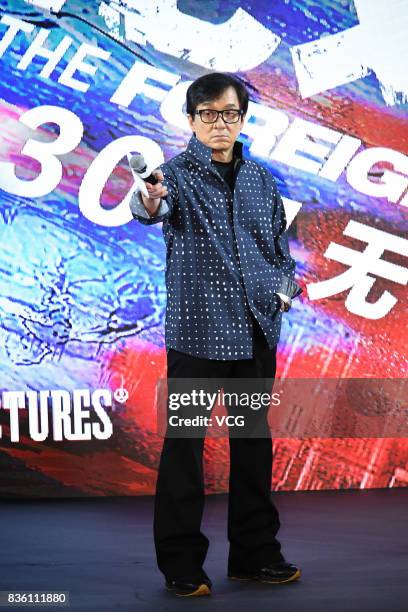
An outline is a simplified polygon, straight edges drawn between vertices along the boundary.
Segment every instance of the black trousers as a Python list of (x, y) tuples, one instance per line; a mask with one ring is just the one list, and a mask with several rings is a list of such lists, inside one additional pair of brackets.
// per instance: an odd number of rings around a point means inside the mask
[[(158, 471), (154, 511), (154, 538), (158, 567), (167, 578), (177, 578), (194, 575), (202, 569), (209, 545), (209, 540), (201, 530), (201, 523), (204, 507), (203, 449), (205, 437), (169, 437), (166, 431)], [(229, 435), (230, 465), (228, 508), (228, 534), (229, 546), (228, 569), (233, 571), (257, 568), (268, 562), (284, 560), (279, 542), (276, 537), (280, 524), (278, 511), (271, 498), (272, 454), (272, 441), (267, 419), (268, 408), (257, 411), (257, 429), (261, 423), (262, 437), (237, 437)], [(226, 361), (200, 358), (169, 349), (167, 355), (167, 378), (252, 378), (275, 378), (276, 368), (276, 347), (269, 349), (264, 334), (254, 317), (254, 355), (252, 359)]]

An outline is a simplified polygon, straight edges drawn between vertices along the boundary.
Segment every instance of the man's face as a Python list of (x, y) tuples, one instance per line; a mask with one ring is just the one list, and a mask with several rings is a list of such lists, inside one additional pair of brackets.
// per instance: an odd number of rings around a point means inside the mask
[[(201, 119), (199, 113), (194, 116), (188, 115), (188, 119), (191, 129), (196, 133), (196, 137), (204, 144), (216, 150), (226, 150), (231, 148), (236, 140), (242, 128), (245, 116), (239, 118), (238, 122), (234, 123), (226, 123), (220, 115), (215, 123), (204, 123)], [(235, 89), (231, 86), (226, 89), (219, 98), (198, 104), (196, 110), (209, 109), (220, 110), (232, 110), (230, 109), (240, 110), (239, 100)]]

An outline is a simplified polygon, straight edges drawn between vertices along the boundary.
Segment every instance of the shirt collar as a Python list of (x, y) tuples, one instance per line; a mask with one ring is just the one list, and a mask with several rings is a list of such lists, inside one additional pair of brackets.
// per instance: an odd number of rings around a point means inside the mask
[[(193, 134), (188, 144), (186, 151), (191, 157), (205, 165), (210, 165), (212, 157), (212, 149), (208, 146), (203, 143)], [(233, 158), (240, 158), (243, 162), (243, 143), (237, 140), (234, 144), (233, 151)]]

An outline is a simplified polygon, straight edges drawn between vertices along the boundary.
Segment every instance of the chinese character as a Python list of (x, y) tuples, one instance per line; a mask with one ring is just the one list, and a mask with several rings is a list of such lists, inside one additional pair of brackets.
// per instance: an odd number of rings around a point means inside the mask
[(350, 266), (348, 270), (333, 278), (307, 285), (309, 299), (314, 300), (324, 298), (337, 294), (350, 288), (345, 304), (348, 311), (368, 319), (378, 319), (385, 316), (398, 301), (390, 292), (384, 291), (380, 298), (374, 303), (368, 302), (365, 299), (376, 280), (371, 274), (404, 285), (408, 284), (408, 269), (386, 261), (380, 258), (386, 250), (408, 257), (408, 240), (352, 220), (350, 220), (343, 233), (348, 236), (358, 239), (367, 243), (365, 250), (361, 252), (333, 242), (330, 243), (324, 255), (328, 258)]

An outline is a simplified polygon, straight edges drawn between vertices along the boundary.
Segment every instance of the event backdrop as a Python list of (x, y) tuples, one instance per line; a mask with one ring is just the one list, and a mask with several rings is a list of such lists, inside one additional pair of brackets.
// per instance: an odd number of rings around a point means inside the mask
[[(142, 151), (153, 165), (181, 153), (190, 137), (183, 107), (186, 88), (193, 79), (212, 70), (237, 74), (249, 88), (251, 102), (242, 136), (245, 155), (267, 166), (275, 176), (285, 202), (292, 255), (297, 261), (296, 279), (305, 290), (283, 319), (277, 375), (283, 379), (372, 380), (373, 392), (363, 393), (357, 403), (369, 420), (372, 406), (378, 405), (383, 415), (395, 409), (390, 392), (386, 403), (380, 381), (399, 382), (406, 376), (407, 314), (403, 299), (408, 280), (406, 222), (408, 175), (408, 36), (408, 3), (403, 0), (105, 0), (0, 0), (0, 110), (1, 114), (0, 181), (1, 241), (0, 311), (1, 315), (0, 496), (136, 495), (153, 493), (162, 440), (157, 430), (157, 384), (165, 375), (164, 318), (165, 299), (164, 272), (165, 254), (161, 223), (147, 227), (132, 219), (128, 203), (135, 185), (127, 163), (130, 154)], [(408, 486), (408, 432), (402, 427), (357, 435), (322, 435), (318, 429), (274, 437), (274, 489), (288, 490)], [(228, 490), (228, 438), (205, 440), (206, 492)]]

